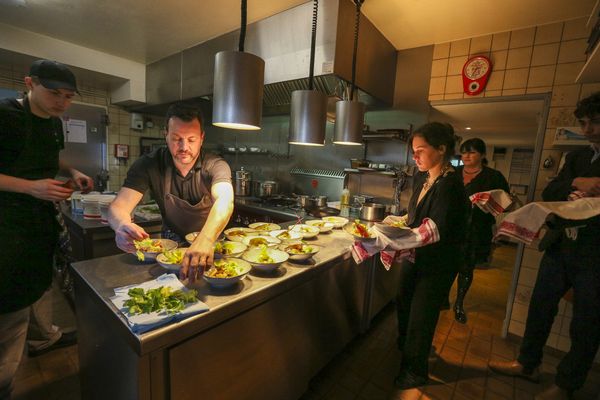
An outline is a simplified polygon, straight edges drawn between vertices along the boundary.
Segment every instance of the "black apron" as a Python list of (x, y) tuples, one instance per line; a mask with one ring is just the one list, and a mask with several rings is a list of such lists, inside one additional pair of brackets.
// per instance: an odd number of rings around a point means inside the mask
[[(200, 201), (196, 204), (192, 205), (187, 201), (171, 194), (172, 177), (173, 171), (171, 165), (168, 165), (165, 173), (164, 188), (165, 192), (164, 200), (165, 214), (163, 217), (163, 237), (171, 238), (180, 242), (188, 233), (201, 231), (208, 217), (210, 211), (214, 202), (210, 191), (211, 189), (208, 173), (204, 168), (204, 163), (202, 163), (200, 174), (196, 174), (193, 184), (201, 195)], [(177, 234), (179, 238), (171, 234), (173, 233)]]

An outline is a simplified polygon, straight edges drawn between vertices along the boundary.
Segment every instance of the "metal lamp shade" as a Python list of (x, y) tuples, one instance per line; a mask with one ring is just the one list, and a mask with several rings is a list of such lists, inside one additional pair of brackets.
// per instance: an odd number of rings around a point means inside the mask
[(327, 97), (324, 93), (314, 90), (297, 90), (292, 92), (289, 143), (299, 145), (324, 146), (325, 142), (327, 109)]
[(349, 145), (362, 145), (362, 134), (364, 122), (365, 106), (363, 103), (356, 101), (338, 101), (336, 104), (336, 117), (334, 131), (334, 138), (333, 142), (336, 144)]
[(215, 55), (213, 113), (213, 125), (232, 129), (255, 130), (260, 129), (262, 113), (262, 104), (264, 81), (264, 70), (265, 62), (258, 56), (248, 53), (236, 51), (222, 51)]

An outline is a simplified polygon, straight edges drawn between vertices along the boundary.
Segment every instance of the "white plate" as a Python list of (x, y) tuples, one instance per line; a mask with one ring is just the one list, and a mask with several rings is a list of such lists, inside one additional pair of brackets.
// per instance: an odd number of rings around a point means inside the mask
[(279, 230), (282, 228), (278, 225), (273, 223), (263, 222), (258, 222), (247, 225), (249, 228), (262, 232), (267, 232), (275, 230)]
[(229, 248), (230, 254), (225, 254), (214, 251), (214, 257), (216, 259), (226, 257), (238, 257), (247, 249), (247, 245), (240, 242), (228, 241), (220, 241), (221, 244), (226, 246)]
[(236, 227), (225, 230), (224, 233), (227, 239), (231, 241), (241, 242), (244, 237), (251, 236), (258, 236), (260, 232), (250, 228), (242, 227)]
[(301, 234), (303, 238), (307, 239), (316, 237), (320, 232), (320, 229), (317, 227), (304, 224), (298, 224), (296, 225), (291, 225), (287, 228), (293, 232), (297, 232)]
[[(177, 272), (180, 270), (181, 264), (175, 264), (168, 262), (167, 258), (166, 258), (164, 253), (161, 253), (156, 256), (156, 260), (160, 266), (161, 265), (164, 268), (170, 271)], [(185, 248), (177, 248), (172, 251), (175, 251), (182, 252), (184, 255), (188, 248), (187, 247)]]
[(232, 277), (226, 278), (210, 277), (203, 274), (203, 279), (211, 286), (215, 288), (220, 289), (230, 287), (236, 284), (248, 274), (252, 267), (248, 262), (238, 258), (228, 258), (223, 261), (230, 262), (235, 262), (239, 266), (240, 270), (239, 275)]
[[(177, 242), (169, 239), (152, 239), (157, 240), (161, 242), (162, 246), (162, 251), (156, 252), (146, 252), (142, 251), (144, 256), (144, 260), (139, 261), (146, 262), (154, 262), (159, 254), (165, 251), (172, 250), (178, 247)], [(137, 257), (136, 251), (132, 254)]]
[(349, 222), (349, 220), (345, 218), (341, 217), (333, 216), (328, 216), (322, 218), (323, 221), (331, 223), (334, 225), (334, 228), (341, 228)]
[(268, 245), (266, 247), (275, 247), (280, 244), (281, 244), (281, 240), (271, 236), (259, 235), (261, 236), (255, 236), (245, 237), (242, 241), (242, 243), (250, 248), (254, 247), (258, 247), (262, 244)]
[(334, 227), (334, 224), (330, 222), (326, 222), (322, 220), (307, 220), (309, 221), (305, 221), (305, 224), (319, 228), (320, 232), (323, 233), (331, 231)]
[[(283, 242), (281, 243), (286, 243), (292, 241), (297, 241), (303, 238), (303, 236), (301, 233), (297, 232), (290, 231), (286, 229), (282, 229), (284, 230), (278, 230), (269, 232), (269, 235), (273, 237), (277, 238)], [(288, 237), (280, 237), (280, 235), (284, 234), (286, 232)]]
[(266, 249), (267, 253), (275, 262), (269, 263), (257, 261), (263, 249), (253, 248), (243, 253), (242, 258), (250, 263), (254, 268), (258, 270), (267, 272), (272, 271), (276, 269), (284, 262), (288, 260), (289, 256), (286, 252), (280, 250), (268, 248)]
[[(279, 249), (286, 252), (289, 256), (289, 260), (300, 261), (306, 260), (311, 257), (315, 254), (320, 251), (321, 247), (316, 245), (301, 243), (303, 242), (293, 242), (285, 244), (279, 246)], [(306, 253), (295, 253), (291, 252), (289, 248), (300, 243), (303, 246), (310, 247), (313, 251)]]

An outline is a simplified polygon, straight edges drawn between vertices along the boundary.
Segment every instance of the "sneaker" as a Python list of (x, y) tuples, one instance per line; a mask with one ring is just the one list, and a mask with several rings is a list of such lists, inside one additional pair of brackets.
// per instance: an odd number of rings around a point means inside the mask
[(411, 372), (405, 371), (401, 371), (398, 376), (395, 377), (394, 381), (394, 385), (397, 389), (402, 390), (406, 390), (422, 386), (428, 383), (428, 378), (426, 377), (419, 376)]
[(77, 340), (76, 331), (70, 332), (63, 332), (61, 336), (55, 343), (50, 346), (38, 350), (29, 348), (28, 352), (28, 357), (36, 357), (57, 349), (70, 346), (76, 344)]

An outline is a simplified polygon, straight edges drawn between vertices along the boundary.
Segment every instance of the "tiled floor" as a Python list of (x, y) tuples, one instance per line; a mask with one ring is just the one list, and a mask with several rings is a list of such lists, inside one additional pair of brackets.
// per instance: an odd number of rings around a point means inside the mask
[[(301, 400), (351, 400), (405, 399), (472, 400), (530, 399), (553, 381), (553, 372), (560, 358), (558, 352), (546, 352), (542, 367), (543, 375), (541, 384), (534, 384), (523, 380), (496, 375), (487, 370), (487, 363), (490, 358), (514, 358), (518, 349), (518, 344), (500, 337), (507, 295), (514, 259), (515, 247), (505, 245), (496, 255), (493, 269), (476, 270), (473, 286), (467, 297), (466, 304), (469, 320), (466, 326), (455, 322), (451, 311), (442, 311), (434, 340), (438, 355), (430, 360), (430, 384), (421, 388), (398, 393), (391, 385), (400, 363), (400, 355), (395, 345), (396, 327), (394, 307), (392, 303), (382, 311), (366, 334), (356, 339), (312, 380), (309, 388)], [(77, 345), (69, 348), (57, 350), (35, 358), (24, 358), (15, 382), (15, 399), (73, 400), (81, 398), (79, 392)], [(594, 366), (583, 389), (576, 394), (575, 400), (596, 400), (600, 390), (600, 366)], [(75, 322), (63, 299), (57, 296), (56, 303), (58, 311), (57, 321), (67, 327)]]

